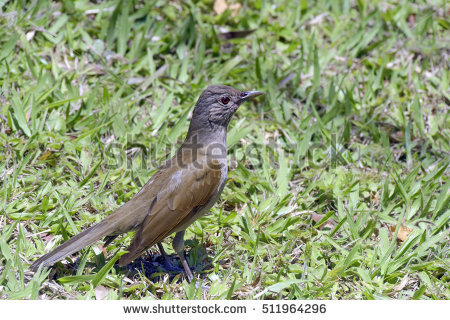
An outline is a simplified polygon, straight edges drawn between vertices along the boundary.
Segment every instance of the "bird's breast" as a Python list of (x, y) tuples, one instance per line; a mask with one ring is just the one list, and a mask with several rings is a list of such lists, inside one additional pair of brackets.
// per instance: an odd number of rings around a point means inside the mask
[(174, 232), (185, 230), (187, 228), (195, 221), (208, 213), (212, 206), (218, 201), (223, 190), (226, 182), (228, 169), (227, 164), (226, 158), (225, 160), (220, 160), (216, 159), (220, 166), (221, 175), (220, 176), (220, 180), (216, 189), (212, 194), (211, 198), (207, 202), (207, 203), (201, 206), (194, 208), (193, 212), (189, 216), (183, 223), (178, 226)]

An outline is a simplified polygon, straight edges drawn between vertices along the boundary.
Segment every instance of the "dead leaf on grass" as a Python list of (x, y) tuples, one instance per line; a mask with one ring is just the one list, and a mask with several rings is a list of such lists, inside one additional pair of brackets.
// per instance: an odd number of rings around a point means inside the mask
[(232, 16), (236, 16), (238, 14), (241, 7), (241, 5), (240, 3), (230, 4), (226, 4), (228, 3), (224, 0), (216, 0), (213, 7), (215, 13), (219, 15), (223, 13), (228, 9), (232, 12)]
[[(405, 242), (409, 235), (413, 230), (412, 228), (407, 227), (403, 225), (401, 225), (397, 235), (397, 241), (400, 242)], [(394, 233), (395, 233), (396, 227), (395, 225), (392, 225), (388, 227), (391, 234), (390, 239), (391, 240)]]
[(54, 235), (49, 233), (43, 233), (41, 234), (40, 235), (41, 239), (48, 242), (54, 238)]
[[(331, 219), (329, 219), (318, 228), (321, 230), (322, 230), (324, 226), (329, 226), (327, 227), (334, 228), (337, 224), (337, 222)], [(318, 214), (314, 212), (311, 215), (312, 218), (315, 223), (319, 222), (325, 215), (321, 214)]]
[(97, 300), (105, 300), (108, 296), (109, 291), (111, 290), (101, 285), (98, 285), (95, 289), (95, 295)]
[(396, 291), (400, 291), (404, 289), (407, 285), (409, 281), (409, 273), (406, 273), (406, 274), (403, 278), (400, 283), (393, 288), (395, 292)]
[(107, 256), (107, 252), (105, 247), (101, 244), (99, 245), (98, 246), (98, 247), (103, 253), (106, 258)]

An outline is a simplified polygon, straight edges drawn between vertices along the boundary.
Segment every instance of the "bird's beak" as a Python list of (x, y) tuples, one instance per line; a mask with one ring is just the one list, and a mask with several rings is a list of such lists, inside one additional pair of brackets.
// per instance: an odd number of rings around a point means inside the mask
[(239, 99), (239, 103), (243, 103), (245, 101), (251, 100), (258, 96), (265, 94), (263, 92), (255, 91), (245, 91), (247, 92), (242, 92), (240, 97)]

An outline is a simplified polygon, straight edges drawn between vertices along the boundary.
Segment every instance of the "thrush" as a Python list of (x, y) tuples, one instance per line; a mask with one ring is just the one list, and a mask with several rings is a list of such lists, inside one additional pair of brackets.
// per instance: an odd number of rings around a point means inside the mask
[(119, 260), (119, 266), (125, 266), (141, 255), (150, 247), (157, 244), (164, 255), (160, 241), (176, 232), (172, 245), (180, 259), (189, 281), (194, 278), (183, 253), (185, 229), (196, 220), (206, 214), (219, 198), (225, 185), (227, 174), (227, 153), (226, 142), (227, 128), (232, 116), (242, 103), (263, 93), (256, 91), (240, 91), (231, 87), (222, 85), (213, 85), (203, 91), (195, 106), (186, 138), (173, 157), (166, 161), (134, 197), (100, 222), (71, 238), (55, 249), (39, 258), (30, 267), (35, 271), (41, 266), (49, 266), (105, 237), (105, 245), (109, 244), (116, 236), (135, 230), (135, 235), (127, 251)]

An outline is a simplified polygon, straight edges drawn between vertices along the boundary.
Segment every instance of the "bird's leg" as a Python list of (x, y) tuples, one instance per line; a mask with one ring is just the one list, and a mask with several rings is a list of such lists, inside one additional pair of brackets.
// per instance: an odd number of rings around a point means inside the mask
[(181, 261), (187, 276), (189, 282), (191, 282), (193, 278), (192, 272), (191, 271), (189, 267), (183, 252), (184, 244), (184, 238), (185, 230), (179, 232), (177, 232), (173, 240), (172, 244), (173, 248), (178, 255)]
[(161, 254), (162, 255), (164, 260), (164, 264), (163, 265), (165, 269), (172, 272), (176, 272), (178, 273), (182, 271), (178, 266), (174, 266), (171, 262), (171, 260), (160, 242), (158, 242), (157, 245)]
[(157, 245), (160, 252), (162, 256), (163, 256), (166, 261), (168, 261), (168, 257), (167, 254), (164, 249), (161, 243), (159, 242), (158, 241)]

